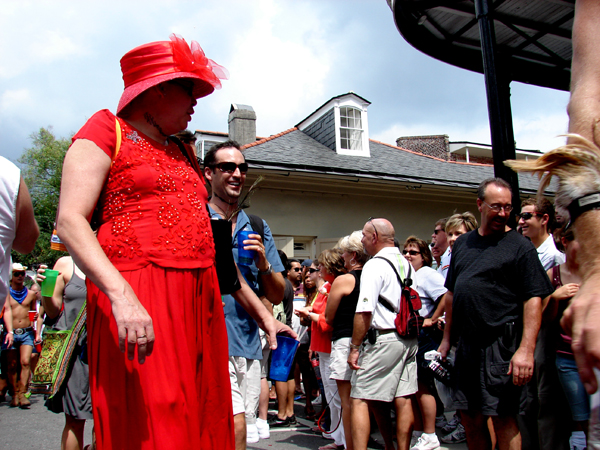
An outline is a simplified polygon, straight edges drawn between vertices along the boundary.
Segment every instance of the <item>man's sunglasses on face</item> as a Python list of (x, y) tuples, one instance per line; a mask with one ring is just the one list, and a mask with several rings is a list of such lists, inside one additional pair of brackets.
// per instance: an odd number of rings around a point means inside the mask
[(213, 166), (217, 168), (222, 172), (232, 174), (239, 168), (240, 173), (244, 174), (248, 172), (248, 164), (244, 162), (239, 165), (233, 162), (221, 162), (223, 163), (218, 163)]
[(526, 221), (527, 220), (531, 219), (534, 216), (540, 216), (543, 214), (529, 212), (526, 212), (518, 214), (518, 218), (519, 217)]
[(18, 277), (19, 276), (25, 276), (25, 272), (23, 271), (17, 271), (13, 272), (13, 275)]

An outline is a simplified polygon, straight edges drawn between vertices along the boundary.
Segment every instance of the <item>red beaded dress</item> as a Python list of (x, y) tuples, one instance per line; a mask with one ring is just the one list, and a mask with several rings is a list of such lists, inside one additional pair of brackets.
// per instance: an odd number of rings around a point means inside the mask
[[(98, 239), (106, 255), (129, 283), (152, 318), (156, 337), (153, 354), (142, 364), (129, 360), (119, 350), (116, 324), (108, 297), (88, 280), (88, 333), (90, 380), (97, 444), (99, 449), (140, 449), (144, 450), (191, 449), (234, 449), (230, 382), (228, 374), (228, 344), (223, 311), (214, 264), (214, 247), (209, 219), (206, 208), (207, 194), (201, 179), (176, 144), (160, 145), (119, 119), (122, 140), (119, 152), (114, 160), (98, 204), (101, 222)], [(90, 139), (112, 157), (116, 141), (115, 116), (105, 109), (95, 114), (72, 139)]]

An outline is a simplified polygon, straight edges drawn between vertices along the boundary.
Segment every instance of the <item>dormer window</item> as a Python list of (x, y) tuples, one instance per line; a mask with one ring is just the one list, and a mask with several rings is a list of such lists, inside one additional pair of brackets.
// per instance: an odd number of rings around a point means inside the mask
[(325, 103), (309, 116), (297, 125), (298, 129), (311, 138), (340, 155), (370, 157), (368, 118), (367, 108), (371, 102), (353, 93), (349, 93), (334, 97)]
[(340, 143), (342, 149), (353, 150), (362, 150), (362, 137), (363, 133), (361, 117), (361, 110), (351, 107), (340, 107)]

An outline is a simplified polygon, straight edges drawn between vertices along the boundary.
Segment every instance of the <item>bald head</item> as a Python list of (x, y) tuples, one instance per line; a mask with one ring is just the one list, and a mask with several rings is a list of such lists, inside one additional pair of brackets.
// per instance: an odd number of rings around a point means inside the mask
[(378, 253), (384, 247), (394, 247), (394, 240), (395, 232), (391, 223), (387, 219), (379, 218), (368, 220), (362, 230), (363, 236), (361, 241), (367, 253), (372, 256)]

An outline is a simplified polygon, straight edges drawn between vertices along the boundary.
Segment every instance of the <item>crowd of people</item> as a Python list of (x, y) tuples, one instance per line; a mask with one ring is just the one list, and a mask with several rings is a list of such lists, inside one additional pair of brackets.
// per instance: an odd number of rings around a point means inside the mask
[[(57, 230), (70, 253), (53, 267), (60, 273), (52, 296), (42, 296), (39, 287), (47, 267), (41, 266), (30, 289), (25, 284), (26, 267), (10, 261), (11, 248), (23, 254), (31, 251), (39, 233), (29, 195), (17, 168), (9, 164), (2, 176), (0, 212), (2, 336), (0, 402), (9, 392), (12, 407), (29, 408), (28, 390), (35, 346), (42, 340), (42, 322), (47, 329), (68, 330), (84, 307), (87, 314), (86, 331), (78, 336), (76, 355), (59, 393), (45, 402), (50, 411), (66, 414), (61, 449), (126, 449), (214, 448), (239, 450), (270, 436), (270, 429), (294, 426), (298, 421), (294, 404), (297, 394), (304, 392), (306, 420), (316, 420), (316, 430), (331, 441), (319, 450), (367, 450), (375, 425), (382, 435), (384, 449), (426, 450), (466, 440), (471, 449), (585, 449), (590, 416), (589, 395), (597, 387), (592, 368), (597, 327), (584, 312), (595, 312), (594, 265), (588, 246), (590, 225), (594, 223), (594, 193), (568, 190), (562, 178), (556, 202), (570, 212), (570, 222), (559, 223), (552, 203), (541, 197), (522, 201), (516, 223), (510, 223), (513, 197), (510, 185), (497, 177), (480, 183), (475, 204), (481, 221), (469, 211), (436, 221), (430, 243), (414, 235), (399, 242), (392, 223), (384, 218), (371, 218), (313, 261), (289, 259), (277, 248), (267, 222), (243, 210), (243, 192), (248, 166), (239, 145), (231, 140), (210, 149), (200, 167), (191, 147), (173, 136), (186, 128), (199, 98), (210, 94), (227, 77), (225, 69), (207, 58), (200, 47), (172, 34), (171, 40), (145, 44), (127, 53), (121, 60), (125, 88), (115, 115), (104, 109), (94, 115), (76, 134), (64, 162)], [(269, 353), (276, 348), (278, 333), (301, 341), (287, 380), (269, 382)], [(414, 335), (401, 335), (397, 318), (405, 288), (418, 292), (422, 325)], [(544, 171), (556, 153), (533, 164), (513, 164), (519, 170)], [(84, 448), (83, 433), (86, 420), (94, 418), (95, 440)], [(581, 30), (573, 36), (580, 47), (573, 62), (589, 53)], [(268, 416), (269, 399), (275, 395), (278, 413)], [(578, 27), (589, 31), (589, 24), (578, 11)], [(255, 252), (250, 262), (239, 254), (242, 250)], [(585, 67), (577, 66), (576, 79), (580, 84)], [(569, 110), (574, 112), (579, 98), (574, 94)], [(581, 7), (600, 11), (583, 0)], [(312, 402), (320, 395), (320, 412)]]

